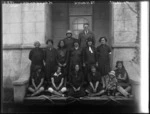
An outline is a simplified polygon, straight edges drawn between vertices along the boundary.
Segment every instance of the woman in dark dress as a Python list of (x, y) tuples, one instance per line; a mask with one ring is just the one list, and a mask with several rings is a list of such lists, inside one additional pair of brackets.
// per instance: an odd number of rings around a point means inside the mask
[(65, 42), (62, 40), (60, 40), (58, 44), (57, 54), (58, 52), (57, 57), (57, 63), (61, 68), (63, 73), (65, 70), (68, 70), (68, 65), (69, 53), (65, 47)]
[(92, 65), (90, 69), (90, 72), (88, 74), (88, 86), (86, 90), (86, 92), (87, 92), (89, 96), (95, 96), (102, 95), (105, 91), (103, 88), (103, 83), (102, 82), (100, 73), (96, 71), (96, 65)]
[(72, 33), (69, 29), (66, 33), (66, 38), (64, 38), (65, 46), (67, 50), (71, 50), (74, 46), (73, 47), (74, 42), (76, 39), (72, 37)]
[(81, 97), (85, 95), (85, 90), (83, 86), (84, 86), (84, 75), (80, 68), (79, 64), (74, 65), (74, 68), (72, 72), (70, 73), (69, 78), (69, 90), (68, 95), (70, 96), (77, 97)]
[(110, 66), (111, 52), (111, 48), (106, 44), (107, 40), (106, 37), (101, 37), (99, 40), (99, 41), (101, 44), (97, 47), (97, 51), (98, 65), (98, 69), (101, 74), (102, 78), (103, 83), (104, 81), (104, 80), (103, 76), (107, 75), (111, 70)]
[(74, 48), (71, 49), (70, 54), (70, 68), (69, 66), (70, 70), (69, 68), (70, 72), (74, 69), (72, 69), (75, 64), (79, 64), (81, 66), (83, 63), (83, 52), (81, 47), (80, 49), (79, 43), (80, 42), (76, 39), (74, 43)]
[(34, 69), (31, 76), (30, 76), (28, 89), (27, 94), (28, 92), (30, 96), (34, 96), (39, 94), (44, 91), (44, 80), (45, 76), (44, 78), (44, 72), (42, 71), (42, 67), (37, 65), (34, 67)]
[(51, 39), (47, 40), (46, 45), (47, 43), (47, 49), (46, 47), (44, 55), (45, 64), (46, 82), (45, 80), (46, 87), (50, 85), (51, 85), (51, 75), (56, 71), (57, 61), (57, 51), (53, 46), (53, 40), (49, 40)]
[(117, 61), (116, 64), (116, 68), (115, 72), (118, 82), (117, 87), (118, 93), (115, 94), (117, 95), (122, 94), (127, 97), (133, 96), (131, 94), (131, 86), (128, 74), (123, 64), (123, 61)]
[(55, 95), (62, 96), (64, 96), (64, 94), (67, 90), (65, 82), (65, 73), (64, 75), (61, 71), (61, 67), (59, 66), (58, 65), (57, 70), (54, 74), (53, 73), (51, 79), (52, 83), (50, 87), (48, 89), (49, 92)]
[(97, 48), (98, 62), (98, 69), (102, 76), (109, 74), (107, 73), (110, 72), (111, 68), (110, 70), (110, 59), (111, 51), (110, 47), (106, 44), (107, 40), (106, 37), (101, 37), (99, 40), (100, 44), (101, 43)]
[(97, 55), (96, 48), (94, 46), (92, 40), (93, 42), (92, 38), (89, 37), (87, 42), (87, 46), (83, 52), (83, 65), (85, 68), (85, 75), (86, 75), (85, 79), (87, 82), (87, 75), (90, 70), (90, 69), (92, 65), (96, 65), (97, 66), (98, 65), (97, 60)]
[(42, 70), (44, 70), (44, 63), (43, 65), (44, 59), (44, 53), (42, 49), (40, 47), (40, 42), (38, 41), (37, 40), (34, 44), (35, 48), (32, 49), (29, 54), (29, 58), (31, 61), (30, 73), (30, 77), (33, 71), (35, 66), (38, 65), (42, 67)]

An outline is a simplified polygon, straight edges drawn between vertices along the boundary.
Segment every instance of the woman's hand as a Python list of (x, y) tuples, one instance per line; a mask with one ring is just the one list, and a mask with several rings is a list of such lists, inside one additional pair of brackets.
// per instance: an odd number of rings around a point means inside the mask
[(84, 68), (86, 66), (84, 62), (83, 65)]
[(56, 90), (59, 90), (59, 87), (56, 87)]
[(119, 74), (118, 77), (118, 79), (122, 79), (121, 76), (121, 74)]
[(60, 67), (63, 66), (62, 64), (58, 63), (58, 64)]
[(77, 90), (78, 92), (80, 90), (80, 86)]
[(74, 86), (73, 88), (76, 93), (77, 90)]
[(103, 83), (103, 88), (105, 88), (105, 85)]
[(96, 62), (96, 66), (98, 67), (98, 62)]
[(94, 94), (90, 93), (92, 94), (87, 95), (90, 97), (94, 96)]
[(35, 87), (35, 91), (39, 90), (37, 89), (39, 88)]
[(64, 63), (63, 65), (65, 68), (66, 64), (66, 63)]
[(93, 88), (95, 89), (92, 91), (96, 92), (97, 88)]

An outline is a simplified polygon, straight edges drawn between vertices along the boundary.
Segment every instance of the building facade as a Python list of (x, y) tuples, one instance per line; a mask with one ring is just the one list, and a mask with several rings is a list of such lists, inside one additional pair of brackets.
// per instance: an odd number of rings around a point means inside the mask
[(2, 9), (3, 33), (2, 37), (3, 49), (3, 88), (13, 88), (12, 82), (18, 79), (24, 74), (25, 77), (28, 77), (27, 69), (29, 69), (30, 65), (30, 61), (28, 57), (30, 50), (35, 47), (33, 45), (34, 41), (40, 41), (42, 49), (46, 46), (45, 43), (47, 39), (54, 39), (54, 46), (56, 47), (59, 40), (66, 37), (66, 31), (70, 29), (73, 33), (74, 37), (77, 38), (79, 31), (83, 29), (82, 25), (87, 21), (90, 25), (90, 29), (94, 32), (96, 40), (96, 46), (100, 45), (98, 41), (101, 36), (106, 36), (108, 39), (108, 43), (112, 49), (112, 69), (116, 68), (115, 67), (116, 60), (123, 60), (125, 67), (129, 74), (130, 78), (136, 81), (140, 80), (140, 2), (107, 2), (109, 3), (101, 2), (93, 2), (86, 4), (80, 2), (76, 3), (30, 3), (10, 4), (2, 3)]

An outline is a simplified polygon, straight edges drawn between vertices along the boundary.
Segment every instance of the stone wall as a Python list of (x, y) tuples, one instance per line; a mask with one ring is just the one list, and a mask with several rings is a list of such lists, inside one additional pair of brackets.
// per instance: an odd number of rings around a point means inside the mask
[(135, 80), (138, 81), (139, 81), (140, 75), (140, 63), (139, 59), (140, 53), (138, 53), (140, 48), (140, 43), (138, 42), (139, 38), (139, 12), (140, 12), (138, 8), (139, 3), (137, 2), (116, 2), (118, 3), (113, 3), (113, 29), (112, 27), (113, 33), (113, 68), (115, 68), (115, 64), (117, 60), (123, 60), (126, 68), (128, 70), (130, 78)]
[(54, 47), (57, 48), (57, 45), (60, 40), (65, 38), (66, 37), (66, 33), (68, 29), (69, 23), (68, 24), (69, 19), (68, 14), (68, 4), (66, 3), (55, 3), (57, 4), (53, 4), (52, 7), (52, 16), (53, 14), (52, 19), (53, 24), (52, 29), (53, 34), (52, 37), (54, 41)]
[(111, 38), (109, 34), (110, 34), (110, 33), (109, 29), (111, 20), (110, 15), (110, 4), (106, 2), (107, 3), (105, 3), (98, 2), (94, 4), (93, 9), (93, 29), (94, 27), (93, 31), (95, 35), (96, 41), (96, 46), (100, 45), (99, 44), (99, 38), (103, 36), (105, 36), (108, 40), (108, 44), (111, 44)]
[[(12, 87), (11, 82), (17, 79), (21, 76), (20, 74), (21, 70), (25, 69), (29, 66), (30, 62), (28, 58), (29, 51), (33, 48), (33, 42), (36, 40), (40, 41), (43, 47), (45, 47), (45, 40), (50, 38), (54, 39), (55, 47), (58, 41), (65, 36), (65, 34), (68, 28), (68, 19), (67, 4), (63, 3), (55, 6), (37, 3), (32, 3), (28, 4), (2, 4), (3, 10), (3, 52), (3, 81), (4, 87), (7, 86)], [(140, 53), (139, 36), (139, 14), (137, 1), (136, 3), (125, 3), (112, 3), (112, 7), (108, 7), (111, 5), (101, 4), (104, 8), (98, 6), (98, 4), (95, 4), (94, 11), (94, 31), (96, 35), (97, 41), (100, 36), (105, 36), (111, 38), (112, 45), (113, 51), (112, 58), (113, 56), (113, 69), (115, 68), (115, 64), (117, 60), (122, 60), (125, 62), (125, 66), (128, 71), (131, 78), (135, 80), (139, 80), (140, 74), (140, 64), (139, 57)], [(111, 14), (109, 12), (109, 8), (113, 8)], [(103, 14), (104, 9), (108, 10)], [(95, 13), (99, 11), (102, 12)], [(102, 23), (106, 23), (105, 25)]]
[(46, 19), (45, 28), (45, 40), (47, 41), (49, 39), (53, 39), (52, 36), (52, 25), (53, 27), (52, 20), (52, 5), (48, 4), (46, 4), (45, 7), (45, 21)]
[(12, 81), (16, 80), (21, 76), (21, 72), (23, 71), (29, 66), (30, 62), (28, 58), (29, 52), (33, 47), (33, 43), (37, 40), (41, 42), (42, 46), (44, 46), (45, 40), (45, 21), (46, 23), (45, 16), (45, 4), (35, 3), (30, 3), (26, 4), (4, 4), (2, 5), (3, 15), (2, 13), (3, 19), (3, 83), (4, 87), (12, 87)]

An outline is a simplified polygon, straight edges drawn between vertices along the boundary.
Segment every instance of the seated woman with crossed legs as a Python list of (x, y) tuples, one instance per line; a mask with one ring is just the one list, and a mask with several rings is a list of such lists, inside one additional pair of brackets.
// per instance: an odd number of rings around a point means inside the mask
[(121, 94), (125, 96), (126, 97), (133, 97), (130, 92), (131, 92), (131, 86), (128, 74), (123, 64), (123, 61), (117, 61), (116, 64), (116, 70), (115, 71), (118, 82), (117, 87), (118, 93), (117, 91), (116, 96), (121, 95)]
[(96, 71), (96, 66), (94, 65), (91, 66), (91, 71), (88, 75), (88, 80), (89, 84), (86, 90), (86, 92), (87, 92), (89, 96), (97, 96), (102, 95), (105, 91), (103, 88), (103, 83), (102, 82), (100, 73)]
[(34, 96), (39, 94), (44, 91), (44, 85), (43, 87), (44, 82), (43, 84), (44, 80), (44, 74), (42, 70), (42, 66), (37, 65), (36, 67), (35, 65), (34, 72), (32, 72), (32, 74), (29, 80), (28, 92), (32, 94), (29, 96)]
[(80, 67), (82, 67), (78, 64), (76, 64), (73, 66), (73, 70), (70, 74), (69, 76), (68, 89), (69, 87), (68, 95), (73, 97), (77, 98), (85, 96), (85, 91), (84, 87), (83, 87), (85, 83), (84, 80), (84, 75)]
[(64, 94), (67, 90), (65, 86), (65, 74), (62, 74), (61, 72), (61, 68), (59, 65), (57, 68), (57, 71), (52, 75), (51, 80), (51, 87), (48, 88), (48, 91), (53, 94), (56, 95), (60, 96), (64, 96)]

